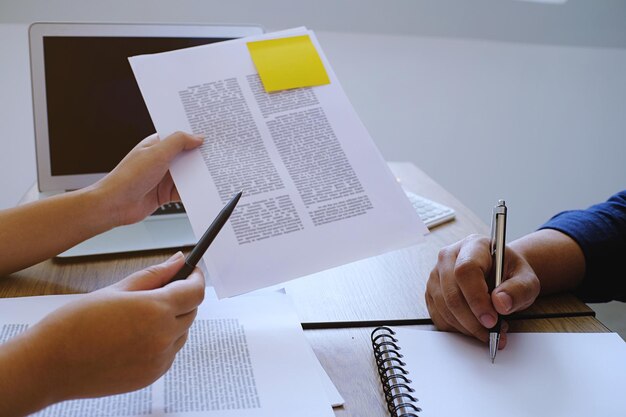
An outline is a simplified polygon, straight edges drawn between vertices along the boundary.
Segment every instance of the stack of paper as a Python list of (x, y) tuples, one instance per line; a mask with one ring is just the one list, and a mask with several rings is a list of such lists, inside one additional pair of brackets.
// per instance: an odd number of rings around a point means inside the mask
[[(307, 341), (288, 297), (281, 294), (240, 297), (220, 301), (209, 295), (199, 308), (197, 317), (190, 330), (188, 340), (169, 371), (151, 386), (131, 393), (93, 399), (71, 400), (51, 406), (36, 414), (40, 417), (49, 416), (77, 417), (118, 415), (129, 416), (150, 415), (199, 416), (263, 416), (274, 417), (294, 415), (316, 417), (333, 415), (331, 404), (340, 405), (343, 401), (323, 370)], [(0, 300), (0, 335), (13, 336), (38, 321), (45, 315), (64, 304), (78, 299), (84, 295), (29, 297)]]

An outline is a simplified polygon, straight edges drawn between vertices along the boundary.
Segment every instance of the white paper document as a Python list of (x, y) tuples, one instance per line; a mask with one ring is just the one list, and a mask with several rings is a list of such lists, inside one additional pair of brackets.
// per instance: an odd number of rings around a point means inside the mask
[[(170, 370), (152, 385), (134, 392), (101, 398), (66, 401), (49, 407), (34, 415), (38, 417), (131, 416), (237, 416), (274, 417), (295, 415), (313, 417), (334, 415), (327, 392), (333, 392), (324, 382), (321, 372), (322, 368), (306, 340), (289, 298), (280, 294), (240, 297), (218, 301), (208, 297), (199, 308), (197, 317), (190, 329), (188, 341), (178, 354)], [(25, 330), (51, 311), (70, 301), (78, 299), (80, 295), (17, 298), (0, 300), (0, 344)], [(344, 401), (335, 395), (332, 401)]]
[[(350, 103), (313, 33), (301, 28), (287, 31), (158, 54), (132, 57), (130, 63), (157, 131), (162, 138), (178, 130), (205, 135), (205, 141), (200, 149), (185, 153), (174, 161), (170, 170), (187, 211), (195, 234), (201, 236), (216, 214), (235, 193), (243, 189), (244, 195), (229, 221), (206, 254), (204, 259), (211, 280), (219, 297), (232, 296), (417, 243), (427, 231), (390, 171)], [(321, 58), (330, 79), (331, 84), (266, 93), (246, 45), (250, 40), (309, 34)]]
[(422, 408), (421, 417), (447, 416), (516, 417), (540, 416), (559, 417), (587, 417), (591, 416), (614, 417), (626, 416), (626, 344), (616, 333), (509, 333), (506, 348), (498, 351), (494, 365), (490, 361), (487, 345), (465, 336), (450, 333), (394, 328), (407, 370), (418, 406)]

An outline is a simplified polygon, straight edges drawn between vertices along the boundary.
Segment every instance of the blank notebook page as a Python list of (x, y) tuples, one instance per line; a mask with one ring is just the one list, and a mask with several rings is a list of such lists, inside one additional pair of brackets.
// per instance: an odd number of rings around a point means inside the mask
[(522, 333), (508, 334), (507, 348), (498, 352), (494, 365), (490, 360), (487, 345), (465, 336), (448, 333), (400, 328), (394, 328), (409, 374), (421, 412), (419, 417), (472, 416), (504, 416), (513, 417), (544, 416), (555, 417), (626, 416), (626, 344), (616, 333)]

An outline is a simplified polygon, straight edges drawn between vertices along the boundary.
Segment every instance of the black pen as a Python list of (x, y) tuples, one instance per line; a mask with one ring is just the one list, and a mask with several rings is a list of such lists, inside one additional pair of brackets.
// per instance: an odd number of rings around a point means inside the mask
[(229, 218), (243, 193), (243, 189), (235, 195), (219, 213), (207, 229), (203, 236), (200, 239), (186, 258), (183, 266), (176, 274), (171, 281), (186, 279), (191, 273), (208, 248)]
[[(506, 230), (507, 208), (504, 200), (499, 200), (497, 205), (493, 208), (493, 213), (491, 229), (491, 253), (493, 258), (494, 290), (501, 284), (504, 270), (504, 260), (505, 246)], [(501, 323), (501, 316), (498, 314), (496, 325), (490, 329), (489, 342), (490, 355), (492, 363), (494, 363), (500, 339)]]

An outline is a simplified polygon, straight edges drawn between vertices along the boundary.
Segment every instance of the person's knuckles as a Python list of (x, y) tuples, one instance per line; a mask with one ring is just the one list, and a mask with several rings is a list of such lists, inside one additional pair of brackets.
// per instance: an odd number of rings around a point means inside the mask
[(477, 338), (482, 340), (483, 337), (487, 334), (486, 329), (478, 320), (473, 314), (467, 312), (463, 314), (457, 314), (455, 317), (461, 326), (466, 329), (467, 333), (472, 335)]
[(426, 292), (431, 294), (433, 295), (437, 293), (439, 288), (441, 284), (440, 283), (439, 272), (437, 268), (435, 268), (430, 272), (429, 277), (426, 284)]
[(428, 286), (427, 288), (424, 295), (424, 299), (426, 303), (426, 307), (430, 310), (432, 306), (433, 301), (432, 300), (432, 295), (428, 289)]
[(435, 315), (438, 314), (436, 305), (432, 295), (427, 292), (425, 295), (426, 306), (431, 318)]
[(152, 265), (147, 267), (142, 271), (142, 275), (145, 277), (154, 278), (159, 278), (166, 272), (167, 268), (168, 267), (164, 264), (159, 264), (155, 265)]
[(475, 336), (480, 338), (485, 332), (485, 328), (467, 307), (464, 300), (461, 295), (452, 297), (452, 300), (446, 300), (447, 309), (443, 311), (443, 315), (447, 321), (459, 331), (465, 334)]
[(457, 280), (466, 279), (476, 275), (477, 272), (482, 273), (483, 270), (480, 265), (476, 258), (470, 257), (465, 257), (463, 258), (457, 258), (454, 267), (454, 274)]
[(462, 331), (462, 327), (459, 323), (454, 314), (450, 312), (449, 308), (445, 299), (444, 298), (441, 286), (437, 284), (431, 286), (431, 291), (426, 295), (427, 299), (427, 306), (431, 315), (431, 318), (438, 329), (446, 331)]
[(485, 248), (489, 247), (490, 240), (487, 236), (479, 234), (474, 233), (469, 235), (461, 241), (461, 246), (470, 246), (479, 249)]
[(466, 334), (469, 332), (464, 328), (458, 320), (456, 316), (447, 308), (439, 308), (438, 311), (440, 316), (450, 327), (456, 331), (462, 332)]
[(454, 245), (450, 245), (440, 249), (437, 256), (437, 264), (440, 265), (445, 265), (445, 264), (453, 262), (453, 260), (456, 256), (457, 250), (455, 246)]
[(142, 290), (150, 290), (159, 288), (164, 284), (166, 277), (165, 268), (159, 265), (153, 265), (133, 275), (127, 284), (126, 289), (131, 291)]
[(433, 297), (432, 300), (432, 308), (435, 313), (437, 317), (440, 321), (444, 321), (449, 324), (449, 320), (447, 320), (446, 315), (448, 314), (447, 309), (447, 305), (446, 307), (445, 302), (442, 297)]
[(456, 329), (451, 326), (448, 322), (444, 320), (439, 311), (435, 310), (434, 309), (431, 313), (431, 319), (433, 323), (438, 330), (445, 331), (456, 331)]
[(456, 313), (463, 311), (466, 304), (465, 300), (461, 291), (457, 287), (453, 286), (446, 286), (442, 292), (443, 298), (447, 307), (451, 312)]

